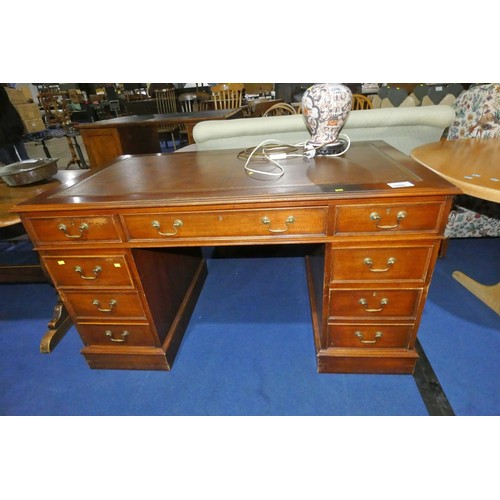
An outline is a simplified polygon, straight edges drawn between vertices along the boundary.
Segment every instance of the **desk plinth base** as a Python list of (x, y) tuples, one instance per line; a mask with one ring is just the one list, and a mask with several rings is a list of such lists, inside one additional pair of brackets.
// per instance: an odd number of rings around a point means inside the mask
[(153, 370), (167, 371), (171, 370), (173, 363), (191, 316), (200, 294), (207, 274), (206, 260), (202, 260), (196, 270), (175, 317), (171, 324), (165, 340), (161, 348), (145, 347), (127, 347), (115, 346), (111, 348), (107, 346), (87, 346), (81, 352), (84, 356), (90, 368), (95, 369)]
[(318, 351), (317, 356), (317, 365), (318, 373), (355, 373), (359, 374), (363, 373), (368, 374), (413, 374), (418, 357), (417, 352), (408, 350), (397, 352), (386, 352), (374, 353), (373, 351), (369, 353), (344, 349), (337, 349), (330, 351)]

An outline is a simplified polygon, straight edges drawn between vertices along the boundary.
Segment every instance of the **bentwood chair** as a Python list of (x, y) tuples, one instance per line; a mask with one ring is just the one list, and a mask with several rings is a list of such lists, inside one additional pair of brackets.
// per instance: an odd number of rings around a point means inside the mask
[(367, 96), (360, 94), (352, 94), (352, 110), (372, 109), (372, 102)]
[[(175, 88), (169, 88), (167, 89), (163, 89), (155, 90), (155, 95), (158, 113), (161, 114), (177, 113), (177, 104), (175, 92)], [(175, 136), (175, 132), (179, 131), (180, 127), (177, 123), (172, 125), (163, 125), (159, 127), (158, 132), (161, 140), (166, 136), (170, 136), (173, 144), (173, 149), (176, 150)]]
[(215, 109), (234, 109), (242, 107), (244, 85), (240, 83), (230, 83), (228, 84), (221, 84), (211, 87), (212, 95)]
[(264, 117), (271, 116), (293, 115), (297, 113), (294, 107), (287, 103), (277, 103), (265, 111), (262, 116)]

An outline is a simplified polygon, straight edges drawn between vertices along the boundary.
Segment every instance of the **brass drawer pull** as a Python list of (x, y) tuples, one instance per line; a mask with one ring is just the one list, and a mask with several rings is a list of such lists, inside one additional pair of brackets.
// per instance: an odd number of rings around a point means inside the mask
[(268, 231), (272, 233), (283, 233), (288, 231), (289, 229), (289, 224), (294, 224), (295, 220), (294, 216), (289, 216), (285, 221), (286, 228), (282, 229), (273, 229), (269, 226), (271, 226), (271, 221), (269, 217), (265, 216), (260, 220), (263, 224), (268, 226)]
[(362, 332), (357, 331), (353, 333), (359, 340), (361, 343), (366, 344), (372, 344), (376, 343), (378, 339), (382, 338), (383, 334), (382, 332), (378, 331), (376, 332), (374, 336), (374, 340), (364, 340), (363, 336), (364, 337)]
[(97, 279), (102, 270), (101, 266), (97, 265), (98, 266), (95, 266), (92, 272), (93, 272), (94, 276), (85, 276), (83, 273), (83, 269), (79, 266), (75, 266), (74, 270), (79, 274), (82, 279), (89, 280), (93, 280)]
[(120, 343), (124, 342), (129, 334), (129, 332), (125, 330), (122, 332), (120, 336), (122, 338), (114, 338), (113, 336), (113, 332), (110, 330), (106, 330), (105, 333), (106, 336), (110, 338), (109, 339), (111, 342)]
[(162, 236), (173, 236), (177, 234), (178, 233), (178, 229), (183, 226), (183, 224), (182, 220), (178, 219), (174, 220), (173, 225), (174, 231), (165, 233), (160, 231), (160, 225), (159, 221), (155, 220), (153, 220), (151, 224), (153, 228), (157, 229), (158, 230), (158, 234)]
[(115, 299), (111, 299), (109, 302), (109, 308), (101, 308), (101, 305), (99, 300), (95, 299), (92, 302), (92, 304), (96, 306), (99, 312), (112, 312), (114, 308), (117, 304), (117, 300)]
[(89, 227), (87, 223), (82, 223), (78, 228), (78, 230), (80, 234), (68, 234), (66, 225), (62, 223), (58, 225), (58, 229), (62, 231), (65, 235), (67, 238), (78, 239), (83, 237), (85, 231), (87, 231)]
[(370, 219), (374, 221), (376, 221), (376, 227), (379, 229), (385, 230), (394, 229), (398, 227), (399, 227), (401, 221), (407, 217), (407, 212), (405, 211), (400, 211), (397, 213), (396, 220), (396, 224), (392, 225), (379, 225), (380, 219), (381, 221), (381, 216), (376, 212), (372, 212), (370, 215)]
[(362, 297), (359, 301), (359, 304), (361, 304), (366, 312), (373, 313), (382, 311), (385, 305), (387, 305), (389, 302), (387, 298), (382, 298), (380, 302), (380, 308), (375, 309), (371, 308), (367, 308), (368, 303), (366, 299)]
[(390, 257), (387, 261), (387, 267), (383, 269), (376, 269), (372, 268), (373, 264), (373, 260), (370, 258), (365, 258), (364, 260), (364, 264), (365, 264), (369, 267), (369, 271), (374, 272), (378, 272), (378, 273), (382, 272), (386, 272), (390, 270), (391, 266), (395, 264), (396, 260), (394, 257)]

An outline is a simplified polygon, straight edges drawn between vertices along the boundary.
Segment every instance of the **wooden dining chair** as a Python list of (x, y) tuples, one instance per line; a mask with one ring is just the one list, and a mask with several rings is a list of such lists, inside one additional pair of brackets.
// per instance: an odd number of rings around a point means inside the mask
[[(177, 112), (177, 102), (175, 92), (175, 88), (169, 88), (165, 89), (159, 89), (155, 90), (155, 96), (158, 114), (169, 114)], [(175, 133), (180, 130), (180, 124), (170, 124), (168, 125), (160, 125), (158, 129), (159, 137), (161, 141), (165, 136), (170, 136), (173, 144), (173, 149), (176, 150)]]
[(371, 109), (373, 108), (372, 103), (372, 102), (367, 96), (360, 94), (352, 94), (352, 110), (358, 110)]
[(228, 84), (219, 84), (211, 87), (212, 95), (215, 109), (234, 109), (242, 107), (244, 85), (241, 83), (230, 83)]
[(294, 107), (287, 103), (277, 103), (265, 111), (262, 116), (264, 117), (271, 116), (293, 115), (297, 113)]
[[(204, 111), (208, 110), (208, 102), (210, 98), (209, 94), (202, 92), (190, 92), (179, 95), (178, 100), (180, 104), (181, 112), (186, 113), (190, 113)], [(179, 124), (180, 143), (187, 142), (188, 134), (185, 124)]]
[(178, 99), (181, 107), (181, 111), (185, 113), (189, 113), (193, 112), (204, 111), (208, 109), (208, 101), (210, 97), (207, 93), (203, 92), (191, 92), (179, 95)]

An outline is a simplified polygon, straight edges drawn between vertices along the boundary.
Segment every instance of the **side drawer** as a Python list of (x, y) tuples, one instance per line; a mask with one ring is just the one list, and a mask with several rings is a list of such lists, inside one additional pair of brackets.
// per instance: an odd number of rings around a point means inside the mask
[(327, 207), (313, 208), (254, 210), (237, 210), (214, 212), (203, 212), (155, 213), (123, 216), (124, 224), (128, 239), (132, 241), (162, 239), (160, 240), (172, 239), (214, 237), (282, 237), (302, 235), (315, 235), (322, 236), (326, 235)]
[(445, 207), (445, 202), (416, 202), (414, 203), (397, 203), (350, 205), (337, 205), (335, 212), (334, 234), (341, 235), (368, 233), (372, 234), (398, 232), (425, 232), (438, 234)]
[(152, 333), (148, 324), (114, 323), (77, 323), (77, 329), (86, 345), (93, 345), (120, 346), (124, 347), (129, 346), (155, 346), (156, 344)]
[(425, 246), (405, 247), (400, 246), (380, 247), (360, 247), (332, 248), (330, 281), (344, 282), (369, 281), (379, 282), (400, 280), (401, 281), (415, 281), (425, 283), (432, 258), (435, 245), (431, 244)]
[(107, 292), (100, 289), (96, 289), (92, 291), (62, 291), (61, 295), (72, 317), (78, 321), (85, 319), (99, 319), (102, 321), (109, 321), (115, 319), (147, 319), (137, 292), (123, 292), (111, 291)]
[(340, 318), (347, 319), (355, 319), (355, 318), (376, 320), (378, 318), (387, 318), (392, 317), (412, 319), (416, 317), (418, 307), (422, 293), (422, 289), (393, 289), (359, 290), (353, 289), (347, 290), (331, 289), (329, 295), (329, 322), (333, 321)]
[(112, 287), (133, 288), (133, 282), (127, 265), (124, 256), (118, 255), (100, 256), (90, 256), (84, 255), (78, 256), (72, 255), (55, 257), (47, 256), (43, 257), (43, 261), (56, 286), (63, 287), (82, 287), (86, 288), (105, 287)]
[(327, 347), (342, 348), (408, 348), (413, 328), (411, 324), (402, 325), (386, 324), (344, 324), (334, 323), (328, 325), (328, 330)]
[(97, 241), (103, 241), (116, 242), (120, 241), (119, 233), (114, 220), (111, 216), (90, 216), (86, 217), (60, 217), (30, 218), (29, 222), (36, 237), (38, 244), (42, 245), (52, 243), (79, 243)]

